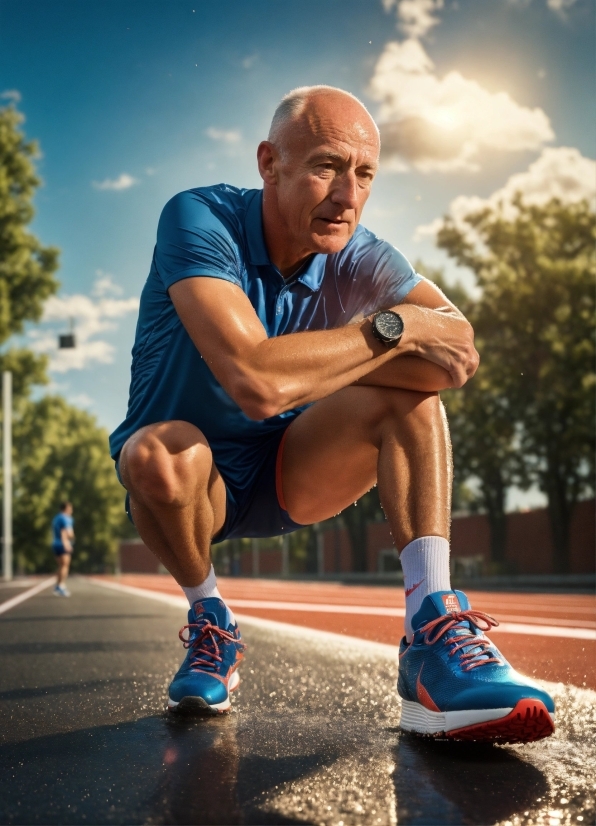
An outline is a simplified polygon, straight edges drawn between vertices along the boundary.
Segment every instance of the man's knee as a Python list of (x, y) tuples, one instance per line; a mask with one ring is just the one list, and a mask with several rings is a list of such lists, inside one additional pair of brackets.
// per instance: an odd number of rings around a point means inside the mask
[(400, 420), (406, 420), (413, 425), (418, 423), (422, 425), (441, 420), (443, 416), (443, 407), (438, 394), (434, 392), (423, 392), (392, 388), (372, 388), (377, 420), (381, 422)]
[(123, 483), (132, 496), (147, 504), (156, 503), (164, 505), (181, 506), (194, 496), (197, 486), (208, 483), (213, 465), (211, 451), (203, 433), (192, 424), (181, 421), (159, 423), (143, 428), (132, 436), (123, 447), (120, 458), (119, 469)]

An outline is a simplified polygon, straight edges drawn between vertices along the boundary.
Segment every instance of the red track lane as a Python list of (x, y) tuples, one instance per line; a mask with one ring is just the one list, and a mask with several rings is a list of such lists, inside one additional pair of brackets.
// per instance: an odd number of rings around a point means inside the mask
[[(331, 583), (232, 578), (218, 578), (218, 585), (223, 596), (233, 604), (235, 600), (245, 600), (286, 603), (283, 610), (261, 607), (236, 607), (239, 613), (396, 645), (403, 633), (403, 618), (394, 616), (378, 616), (354, 613), (335, 613), (292, 610), (291, 603), (303, 603), (357, 607), (403, 608), (405, 604), (403, 589), (394, 587), (360, 586)], [(532, 677), (596, 689), (596, 641), (592, 640), (507, 633), (496, 630), (493, 639), (503, 653), (518, 670)], [(591, 595), (515, 593), (467, 591), (470, 601), (474, 608), (484, 611), (504, 623), (557, 626), (567, 628), (596, 629), (596, 600)], [(180, 588), (169, 575), (126, 574), (114, 579), (122, 584), (182, 596)]]

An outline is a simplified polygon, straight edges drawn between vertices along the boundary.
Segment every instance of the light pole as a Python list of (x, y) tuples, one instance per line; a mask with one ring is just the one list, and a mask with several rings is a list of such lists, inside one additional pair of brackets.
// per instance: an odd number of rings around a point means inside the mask
[[(3, 416), (2, 439), (3, 491), (2, 546), (2, 575), (5, 582), (13, 579), (13, 517), (12, 508), (13, 504), (12, 475), (12, 371), (3, 371), (2, 378), (2, 404)], [(70, 319), (70, 333), (59, 335), (58, 340), (58, 349), (68, 349), (76, 347), (76, 341), (74, 331), (74, 320)]]
[(3, 430), (3, 516), (2, 531), (3, 569), (3, 580), (10, 581), (13, 577), (13, 562), (12, 501), (12, 372), (3, 370), (2, 384)]

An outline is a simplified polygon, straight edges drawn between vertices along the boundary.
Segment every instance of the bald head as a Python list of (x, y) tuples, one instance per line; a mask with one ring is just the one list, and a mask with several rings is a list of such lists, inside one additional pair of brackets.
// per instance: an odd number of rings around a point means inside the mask
[(317, 137), (326, 132), (350, 128), (354, 135), (366, 141), (379, 144), (379, 130), (370, 114), (362, 102), (349, 92), (334, 87), (323, 85), (299, 87), (283, 97), (276, 109), (270, 127), (268, 138), (281, 154), (286, 154), (296, 143), (308, 138)]
[(263, 215), (265, 238), (271, 259), (286, 278), (311, 253), (331, 254), (344, 248), (355, 231), (378, 167), (380, 144), (378, 130), (372, 118), (360, 101), (348, 92), (328, 86), (298, 88), (284, 97), (275, 112), (268, 139), (260, 143), (257, 153), (260, 174), (263, 180)]

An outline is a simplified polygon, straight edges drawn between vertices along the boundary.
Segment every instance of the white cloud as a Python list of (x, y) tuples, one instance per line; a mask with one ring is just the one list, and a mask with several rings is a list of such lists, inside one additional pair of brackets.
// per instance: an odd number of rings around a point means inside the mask
[(542, 109), (520, 106), (505, 92), (492, 92), (457, 71), (452, 71), (442, 77), (436, 75), (432, 61), (418, 40), (411, 38), (402, 43), (388, 42), (377, 63), (369, 88), (371, 96), (380, 102), (379, 122), (382, 144), (382, 156), (392, 169), (402, 171), (412, 167), (424, 172), (436, 171), (449, 172), (462, 169), (475, 170), (479, 169), (478, 156), (482, 149), (505, 151), (537, 150), (555, 137), (549, 119)]
[(111, 179), (107, 178), (100, 182), (95, 181), (91, 182), (93, 187), (99, 190), (107, 190), (122, 191), (140, 183), (140, 181), (127, 173), (121, 173), (119, 177), (115, 179)]
[[(555, 197), (566, 203), (571, 203), (586, 199), (596, 207), (596, 162), (583, 156), (575, 147), (545, 148), (539, 158), (531, 164), (525, 172), (512, 175), (503, 186), (486, 199), (475, 196), (459, 196), (451, 202), (448, 213), (458, 226), (469, 234), (470, 230), (464, 222), (465, 215), (486, 208), (501, 209), (505, 217), (514, 218), (517, 210), (513, 205), (513, 199), (518, 192), (522, 193), (525, 203), (542, 205)], [(437, 218), (430, 224), (418, 227), (416, 237), (435, 236), (443, 224), (443, 219)]]
[(444, 7), (444, 0), (382, 0), (386, 11), (396, 8), (399, 28), (410, 38), (420, 38), (426, 35), (430, 29), (437, 25), (441, 21), (434, 14)]
[[(548, 8), (557, 13), (563, 18), (565, 17), (565, 11), (573, 6), (578, 0), (546, 0), (546, 4)], [(522, 8), (528, 6), (533, 0), (507, 0), (510, 4), (522, 7)]]
[(103, 297), (107, 295), (122, 295), (123, 291), (122, 287), (114, 282), (112, 275), (100, 269), (96, 270), (96, 279), (92, 291), (92, 295), (95, 297)]
[(205, 130), (205, 135), (215, 141), (227, 144), (232, 144), (240, 142), (242, 139), (242, 133), (238, 130), (225, 130), (214, 127), (210, 127)]
[(4, 90), (0, 95), (0, 98), (9, 100), (15, 103), (19, 103), (22, 99), (22, 95), (18, 90), (14, 89)]
[(563, 13), (568, 8), (569, 8), (575, 4), (576, 0), (547, 0), (547, 6), (552, 10), (559, 13)]
[(68, 402), (76, 406), (83, 407), (89, 407), (93, 405), (94, 401), (88, 394), (84, 393), (77, 394), (68, 396)]
[[(95, 283), (93, 294), (101, 296), (95, 300), (88, 296), (81, 294), (60, 297), (52, 296), (46, 302), (42, 319), (39, 325), (28, 333), (33, 350), (48, 354), (50, 358), (50, 370), (56, 373), (63, 373), (73, 369), (83, 369), (98, 363), (107, 364), (114, 362), (115, 347), (107, 341), (95, 338), (98, 334), (116, 329), (118, 320), (130, 313), (138, 311), (139, 301), (136, 297), (123, 299), (107, 297), (105, 290), (112, 291), (119, 288), (113, 282), (110, 276), (102, 273)], [(67, 330), (72, 319), (77, 344), (75, 348), (61, 350), (57, 349), (57, 335)]]
[(249, 55), (242, 60), (242, 67), (247, 70), (251, 69), (259, 59), (259, 53), (255, 53), (250, 55)]

